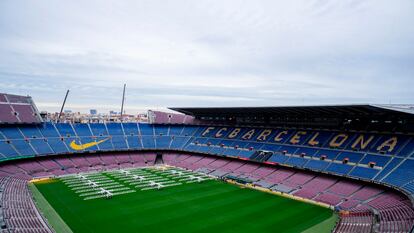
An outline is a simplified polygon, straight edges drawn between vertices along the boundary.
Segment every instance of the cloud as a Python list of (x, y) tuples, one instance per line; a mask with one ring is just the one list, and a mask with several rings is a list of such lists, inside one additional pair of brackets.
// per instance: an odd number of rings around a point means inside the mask
[(414, 83), (414, 28), (410, 26), (413, 19), (414, 2), (407, 0), (390, 1), (380, 0), (348, 0), (336, 2), (319, 0), (305, 1), (215, 1), (211, 0), (193, 1), (74, 1), (58, 2), (50, 0), (42, 1), (5, 0), (0, 2), (0, 91), (34, 96), (40, 109), (56, 111), (67, 88), (71, 90), (67, 108), (84, 111), (89, 108), (106, 109), (119, 105), (123, 83), (127, 83), (127, 111), (157, 106), (259, 106), (311, 104), (376, 103), (414, 103), (414, 98), (411, 89)]

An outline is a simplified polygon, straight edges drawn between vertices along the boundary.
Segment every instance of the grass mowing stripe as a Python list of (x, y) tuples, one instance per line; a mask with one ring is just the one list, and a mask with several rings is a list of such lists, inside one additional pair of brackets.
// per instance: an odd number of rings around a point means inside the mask
[[(160, 206), (158, 205), (154, 205), (153, 208), (144, 210), (142, 214), (148, 213), (152, 213), (157, 214), (161, 218), (153, 218), (149, 217), (143, 219), (144, 225), (155, 225), (160, 224), (160, 221), (162, 221), (166, 224), (184, 225), (189, 223), (189, 216), (191, 216), (191, 219), (204, 219), (206, 213), (211, 212), (209, 213), (235, 211), (240, 211), (239, 210), (227, 207), (246, 201), (249, 197), (238, 195), (233, 198), (226, 198), (225, 200), (221, 199), (223, 192), (216, 192), (208, 196), (204, 195), (202, 196), (204, 197), (181, 200), (178, 202), (172, 198), (168, 200), (165, 205)], [(174, 210), (175, 209), (181, 209), (181, 211), (176, 211), (172, 214), (170, 210)], [(229, 195), (231, 197), (232, 193), (226, 192), (225, 195)], [(192, 193), (196, 196), (197, 196), (197, 193)], [(187, 209), (183, 209), (185, 205)], [(163, 219), (169, 219), (166, 221)]]
[(338, 216), (339, 215), (335, 214), (331, 217), (329, 218), (324, 221), (317, 224), (310, 228), (309, 228), (302, 232), (305, 233), (314, 233), (325, 232), (329, 232), (333, 228), (329, 226), (334, 226), (338, 220)]
[(325, 220), (334, 216), (332, 210), (263, 192), (213, 180), (170, 187), (160, 190), (141, 191), (109, 174), (103, 174), (114, 180), (123, 184), (136, 192), (113, 197), (111, 200), (95, 199), (84, 201), (76, 194), (61, 182), (46, 184), (36, 184), (40, 190), (75, 233), (107, 233), (111, 232), (174, 233), (208, 233), (212, 232), (225, 233), (236, 232), (240, 233), (255, 232), (285, 232), (290, 233), (299, 232), (314, 228), (322, 232), (329, 232), (335, 224)]

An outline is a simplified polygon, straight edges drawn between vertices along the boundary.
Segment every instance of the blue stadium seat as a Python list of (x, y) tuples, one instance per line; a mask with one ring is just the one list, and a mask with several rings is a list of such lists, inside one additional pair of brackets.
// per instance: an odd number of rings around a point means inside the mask
[(174, 136), (171, 143), (170, 148), (171, 149), (183, 149), (187, 142), (188, 142), (189, 138), (190, 137)]
[(195, 151), (204, 153), (208, 153), (211, 148), (210, 146), (204, 145), (200, 145), (196, 147), (195, 150)]
[(67, 123), (59, 123), (61, 124), (56, 124), (56, 127), (61, 136), (65, 137), (69, 137), (76, 136), (76, 133), (74, 132), (72, 127), (71, 124)]
[(170, 136), (165, 135), (163, 136), (155, 136), (156, 143), (156, 147), (160, 149), (168, 149), (170, 148), (171, 138)]
[(289, 154), (296, 154), (296, 152), (298, 149), (298, 147), (294, 146), (284, 145), (285, 146), (281, 146), (279, 149), (279, 153), (280, 152), (286, 151), (288, 155)]
[(406, 144), (406, 146), (405, 144), (398, 153), (399, 156), (407, 157), (410, 156), (414, 156), (414, 140), (412, 137)]
[(396, 186), (402, 186), (408, 183), (413, 180), (414, 180), (414, 160), (408, 159), (401, 164), (390, 174), (386, 177), (385, 177), (383, 181), (392, 184)]
[(240, 150), (240, 151), (237, 156), (244, 158), (250, 158), (254, 153), (254, 151), (252, 150)]
[(286, 160), (290, 157), (280, 154), (281, 153), (276, 153), (272, 155), (268, 161), (270, 162), (274, 162), (284, 164)]
[(334, 159), (338, 161), (342, 161), (346, 158), (350, 159), (349, 160), (349, 162), (356, 163), (357, 163), (362, 159), (363, 155), (362, 153), (354, 152), (342, 152)]
[(241, 150), (239, 149), (232, 148), (229, 148), (225, 149), (222, 153), (223, 155), (236, 157), (239, 156)]
[(125, 137), (127, 138), (128, 145), (130, 149), (141, 149), (142, 147), (141, 139), (137, 136), (129, 136)]
[(108, 133), (105, 125), (101, 123), (92, 123), (90, 124), (89, 125), (91, 130), (94, 136), (104, 136), (109, 135)]
[(403, 189), (407, 190), (409, 193), (414, 193), (414, 181), (413, 181), (409, 183), (404, 186), (403, 185)]
[(331, 163), (321, 160), (314, 160), (312, 159), (304, 165), (304, 167), (310, 169), (320, 171), (327, 169), (325, 168)]
[(66, 146), (60, 138), (49, 137), (51, 138), (47, 138), (47, 141), (50, 146), (52, 149), (56, 154), (67, 153), (69, 152)]
[[(277, 143), (281, 143), (283, 144), (287, 143), (296, 132), (295, 130), (286, 130), (287, 132), (288, 133), (282, 136), (283, 140), (282, 140)], [(280, 133), (282, 131), (286, 131), (284, 130), (280, 130), (276, 133)]]
[(8, 159), (15, 157), (19, 157), (21, 155), (13, 148), (12, 144), (10, 144), (5, 141), (0, 141), (0, 151), (3, 156)]
[(144, 150), (145, 149), (152, 149), (156, 148), (154, 137), (155, 136), (147, 136), (143, 135), (142, 138), (142, 142)]
[(25, 140), (21, 140), (21, 139), (19, 140), (12, 140), (12, 142), (11, 143), (18, 153), (22, 156), (35, 156), (36, 154), (36, 152), (31, 147), (29, 142)]
[(0, 133), (4, 135), (6, 139), (24, 139), (24, 137), (17, 127), (4, 127), (0, 128)]
[(140, 133), (142, 134), (140, 135), (149, 135), (153, 136), (154, 134), (154, 132), (153, 125), (143, 123), (139, 123), (141, 124), (138, 124)]
[(84, 136), (88, 137), (92, 136), (92, 133), (90, 129), (88, 124), (73, 124), (73, 127), (76, 133), (79, 137), (83, 137)]
[(116, 123), (108, 123), (106, 124), (107, 130), (109, 135), (124, 135), (124, 130), (123, 132), (122, 124)]
[(319, 149), (313, 148), (303, 147), (299, 147), (297, 151), (295, 153), (299, 155), (301, 155), (303, 153), (308, 156), (312, 156), (316, 154), (318, 150)]
[(182, 132), (184, 127), (183, 126), (171, 125), (169, 128), (169, 135), (173, 135), (177, 136), (181, 135)]
[(391, 161), (385, 166), (375, 178), (375, 180), (381, 181), (380, 180), (383, 178), (397, 166), (402, 160), (403, 159), (399, 158), (393, 157)]
[(375, 165), (380, 167), (384, 167), (391, 159), (391, 157), (389, 156), (381, 155), (367, 154), (360, 162), (360, 164), (364, 164), (367, 165), (371, 162), (375, 162)]
[(45, 139), (30, 139), (30, 143), (36, 151), (38, 155), (42, 155), (53, 154), (54, 152), (49, 145)]
[(265, 144), (262, 143), (253, 142), (249, 143), (245, 146), (249, 149), (252, 148), (254, 150), (262, 150), (263, 145)]
[[(97, 147), (99, 150), (103, 150), (108, 151), (114, 150), (114, 146), (112, 142), (112, 140), (108, 139), (108, 136), (98, 136), (100, 137), (96, 137), (95, 141), (97, 141), (106, 140), (101, 143), (97, 145)], [(92, 147), (89, 149), (94, 150), (95, 150), (95, 147)]]
[(122, 123), (122, 124), (124, 131), (125, 135), (131, 136), (135, 136), (139, 135), (138, 124), (136, 123)]
[[(371, 142), (375, 144), (381, 137), (380, 135), (371, 134), (365, 133), (364, 134), (356, 133), (357, 134), (353, 134), (350, 138), (352, 139), (353, 138), (357, 139), (358, 137), (363, 136), (363, 138), (365, 141), (372, 137)], [(365, 149), (361, 148), (361, 144), (359, 143), (357, 143), (354, 147), (353, 143), (347, 143), (345, 149), (350, 151), (355, 150), (361, 151), (362, 152), (366, 152), (370, 150), (372, 148), (370, 147), (366, 147)], [(372, 144), (371, 145), (372, 147)]]
[(187, 144), (184, 148), (185, 151), (188, 151), (192, 152), (196, 151), (197, 147), (197, 145), (195, 145), (195, 144), (191, 142), (192, 143)]
[(212, 149), (208, 152), (211, 154), (221, 155), (223, 154), (236, 156), (239, 153), (237, 152), (238, 153), (234, 152), (236, 153), (229, 152), (227, 151), (232, 151), (236, 149), (231, 149), (229, 148), (227, 149), (223, 147), (219, 146), (219, 147), (210, 148)]
[(309, 142), (317, 132), (318, 134), (318, 135), (315, 140), (319, 142), (320, 143), (314, 146), (321, 147), (325, 147), (323, 146), (329, 147), (327, 146), (330, 140), (333, 136), (334, 134), (333, 132), (319, 131), (313, 131), (312, 136), (309, 137), (308, 140), (306, 140), (305, 144), (308, 145), (309, 145)]
[(354, 167), (346, 164), (335, 163), (331, 163), (325, 170), (326, 171), (338, 174), (345, 175)]
[(111, 139), (113, 147), (116, 150), (124, 150), (128, 149), (128, 146), (125, 139), (125, 136), (121, 135), (121, 136), (114, 135), (116, 136), (112, 136)]
[(220, 141), (220, 145), (223, 144), (223, 146), (232, 147), (233, 147), (239, 143), (237, 141), (233, 141), (228, 139), (225, 139)]
[(325, 149), (321, 149), (312, 157), (316, 157), (319, 158), (323, 156), (326, 156), (326, 159), (334, 160), (340, 152), (341, 151), (337, 151)]
[(43, 136), (39, 130), (36, 126), (21, 126), (15, 129), (21, 129), (19, 130), (23, 133), (24, 137), (29, 138), (43, 138)]
[[(188, 134), (189, 136), (193, 135), (191, 136), (197, 137), (201, 137), (202, 133), (206, 130), (207, 127), (201, 126), (199, 127), (198, 127), (193, 131), (191, 132), (194, 134)], [(187, 126), (185, 126), (181, 135), (185, 134), (184, 135), (189, 131), (186, 131), (190, 128)]]
[(276, 144), (264, 144), (261, 149), (261, 150), (270, 151), (279, 151), (281, 146)]
[(355, 177), (367, 179), (372, 179), (380, 170), (375, 169), (371, 168), (363, 167), (358, 167), (358, 166), (354, 168), (349, 175)]
[(154, 132), (156, 136), (165, 135), (169, 135), (169, 126), (167, 125), (153, 125), (154, 129)]
[(45, 123), (41, 125), (39, 125), (37, 126), (43, 136), (47, 138), (56, 137), (60, 137), (60, 135), (56, 129), (54, 125), (55, 124), (49, 123)]
[(201, 127), (195, 126), (184, 126), (182, 131), (180, 135), (183, 136), (194, 136), (195, 134)]
[(220, 145), (220, 144), (222, 140), (221, 139), (213, 138), (209, 138), (204, 142), (211, 145)]
[(303, 166), (307, 161), (308, 163), (308, 159), (303, 158), (299, 157), (295, 157), (291, 156), (285, 163), (286, 164), (297, 167), (303, 167)]
[[(211, 127), (200, 127), (200, 129), (196, 132), (195, 136), (202, 137), (206, 137), (210, 138), (214, 137), (219, 129), (219, 127), (214, 127), (214, 129), (210, 129), (207, 133), (206, 130)], [(204, 132), (204, 136), (203, 134)]]

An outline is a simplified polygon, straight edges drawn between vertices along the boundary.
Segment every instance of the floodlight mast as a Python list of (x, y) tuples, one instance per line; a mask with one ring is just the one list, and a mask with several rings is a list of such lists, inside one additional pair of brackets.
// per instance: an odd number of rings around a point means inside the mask
[(59, 123), (60, 122), (60, 118), (62, 114), (67, 98), (70, 90), (68, 89), (67, 91), (62, 105), (58, 116), (56, 120), (56, 123)]
[(122, 102), (121, 107), (120, 120), (122, 123), (123, 119), (123, 113), (124, 109), (123, 111), (124, 106), (125, 94), (126, 84), (124, 84), (123, 91)]

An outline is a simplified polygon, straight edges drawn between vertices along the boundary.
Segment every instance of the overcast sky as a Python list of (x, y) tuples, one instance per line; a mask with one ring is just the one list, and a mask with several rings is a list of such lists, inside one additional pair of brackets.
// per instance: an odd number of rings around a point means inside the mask
[(41, 110), (57, 111), (67, 89), (71, 90), (67, 105), (68, 109), (84, 111), (93, 108), (103, 111), (120, 108), (123, 82), (127, 84), (126, 112), (133, 113), (145, 107), (156, 108), (175, 106), (259, 106), (360, 103), (414, 103), (414, 0), (356, 0), (250, 1), (158, 0), (138, 1), (69, 0), (65, 1), (51, 0), (0, 0), (0, 92), (31, 95)]

